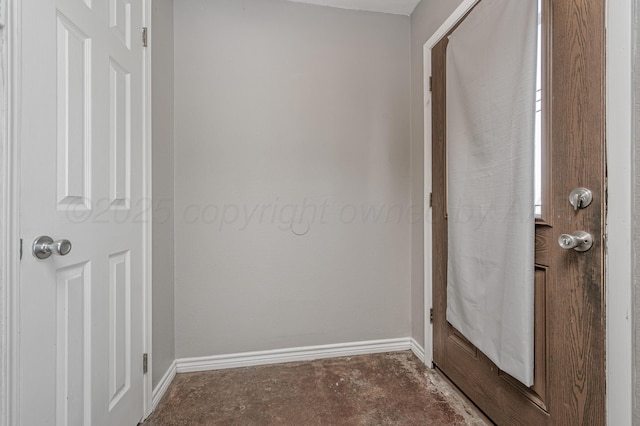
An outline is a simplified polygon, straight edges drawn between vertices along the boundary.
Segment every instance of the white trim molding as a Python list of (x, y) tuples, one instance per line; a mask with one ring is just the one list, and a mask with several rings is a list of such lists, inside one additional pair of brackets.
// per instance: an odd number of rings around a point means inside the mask
[(607, 424), (624, 426), (633, 424), (633, 277), (633, 237), (638, 231), (633, 229), (632, 215), (634, 174), (633, 157), (634, 122), (633, 111), (634, 101), (633, 90), (633, 59), (634, 13), (632, 0), (607, 0), (606, 35), (606, 132), (607, 158), (607, 197), (605, 289), (606, 315), (606, 406)]
[(410, 341), (410, 348), (412, 352), (421, 362), (425, 363), (425, 351), (424, 349), (415, 339), (411, 338)]
[(156, 408), (178, 373), (195, 372), (274, 364), (298, 361), (308, 361), (320, 359), (381, 353), (398, 352), (410, 350), (420, 361), (424, 362), (424, 350), (414, 338), (397, 338), (383, 340), (303, 347), (264, 351), (249, 352), (233, 354), (178, 359), (173, 362), (153, 390), (152, 411)]
[(288, 0), (297, 3), (303, 3), (321, 6), (360, 11), (365, 11), (410, 16), (413, 11), (419, 2), (419, 0), (395, 0), (391, 1), (387, 0)]
[[(412, 350), (412, 339), (408, 337), (391, 339), (335, 344), (250, 352), (200, 357), (177, 359), (177, 373), (195, 372), (263, 365), (341, 357)], [(416, 342), (415, 347), (419, 348)]]
[(153, 390), (152, 405), (152, 411), (156, 409), (157, 406), (173, 381), (177, 373), (177, 361), (174, 360), (168, 369)]
[(430, 319), (433, 306), (432, 281), (433, 268), (432, 261), (432, 222), (433, 218), (431, 202), (432, 186), (432, 110), (430, 86), (431, 82), (431, 39), (423, 46), (423, 74), (424, 108), (424, 157), (423, 172), (424, 204), (425, 220), (423, 230), (423, 277), (424, 281), (423, 288), (424, 305), (423, 310), (424, 338), (424, 363), (430, 366), (433, 364), (433, 326)]
[(1, 100), (3, 106), (2, 147), (0, 151), (0, 158), (2, 162), (2, 196), (0, 222), (3, 237), (0, 250), (0, 302), (0, 426), (7, 426), (19, 424), (19, 371), (20, 367), (19, 352), (19, 310), (20, 254), (19, 175), (20, 120), (21, 102), (20, 88), (21, 64), (21, 0), (6, 0), (4, 13), (6, 17), (6, 25), (0, 32), (2, 43), (1, 57), (3, 73)]
[[(143, 221), (144, 225), (143, 236), (144, 245), (143, 250), (143, 319), (144, 323), (143, 338), (144, 353), (148, 353), (148, 370), (143, 379), (143, 419), (150, 415), (154, 407), (153, 401), (152, 368), (153, 361), (152, 346), (152, 326), (153, 322), (152, 309), (152, 238), (153, 216), (152, 183), (152, 88), (151, 74), (152, 60), (150, 47), (143, 47), (144, 64), (143, 73), (143, 92), (144, 100), (143, 121), (143, 198), (148, 203), (144, 213)], [(147, 27), (147, 34), (151, 33), (152, 17), (152, 0), (143, 0), (143, 27)]]

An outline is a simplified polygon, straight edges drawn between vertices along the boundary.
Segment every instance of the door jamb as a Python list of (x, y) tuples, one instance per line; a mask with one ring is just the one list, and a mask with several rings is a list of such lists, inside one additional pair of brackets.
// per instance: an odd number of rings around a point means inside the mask
[(21, 19), (21, 0), (5, 0), (5, 26), (0, 31), (0, 38), (4, 45), (0, 57), (3, 67), (6, 71), (2, 74), (0, 100), (3, 109), (1, 134), (2, 148), (0, 155), (2, 162), (2, 207), (0, 223), (5, 238), (1, 241), (0, 298), (2, 305), (0, 316), (0, 358), (1, 362), (0, 371), (1, 384), (0, 391), (2, 398), (0, 402), (0, 426), (19, 424), (19, 345), (19, 301), (20, 289), (18, 284), (20, 280), (20, 222), (19, 207), (20, 193), (19, 178), (20, 172), (19, 168), (20, 136), (19, 127), (21, 120), (21, 46), (19, 42), (21, 35), (21, 29), (19, 23)]
[(143, 319), (143, 352), (148, 354), (147, 371), (143, 378), (144, 383), (143, 398), (143, 419), (149, 416), (153, 409), (153, 396), (152, 379), (153, 375), (152, 332), (152, 243), (153, 210), (152, 185), (152, 81), (151, 77), (152, 59), (151, 37), (153, 33), (152, 28), (152, 6), (153, 0), (143, 0), (143, 27), (147, 28), (147, 47), (143, 47), (144, 64), (143, 71), (143, 91), (144, 95), (143, 112), (143, 199), (148, 202), (143, 214), (144, 231), (143, 254)]
[[(632, 0), (607, 0), (606, 43), (607, 58), (606, 75), (607, 104), (606, 113), (606, 137), (607, 163), (617, 165), (608, 169), (608, 205), (605, 277), (606, 287), (606, 348), (616, 348), (615, 352), (607, 349), (606, 364), (606, 415), (608, 424), (631, 424), (633, 408), (631, 398), (633, 368), (633, 324), (630, 318), (632, 273), (630, 236), (632, 235), (630, 198), (633, 173), (631, 162), (632, 139), (631, 62)], [(424, 194), (426, 218), (424, 226), (424, 334), (425, 364), (431, 367), (433, 360), (433, 328), (429, 318), (429, 309), (432, 305), (432, 234), (431, 211), (428, 201), (432, 188), (431, 166), (432, 126), (432, 109), (429, 82), (431, 71), (431, 49), (481, 0), (464, 0), (458, 7), (423, 46), (424, 106)]]
[[(20, 270), (20, 216), (19, 211), (20, 189), (20, 168), (19, 155), (21, 143), (19, 128), (21, 121), (21, 70), (21, 0), (4, 0), (6, 8), (5, 26), (0, 31), (0, 39), (5, 48), (0, 51), (0, 60), (5, 70), (0, 81), (0, 103), (5, 110), (0, 118), (2, 146), (0, 150), (0, 161), (2, 165), (1, 184), (2, 200), (0, 208), (0, 228), (6, 237), (0, 241), (0, 411), (0, 426), (19, 425), (19, 324)], [(147, 203), (143, 218), (144, 227), (143, 234), (143, 351), (152, 357), (152, 250), (152, 196), (151, 114), (151, 49), (147, 47), (144, 51), (143, 86), (144, 99), (143, 106), (143, 198)], [(143, 418), (147, 417), (152, 411), (152, 363), (148, 362), (149, 368), (143, 379)], [(152, 0), (143, 0), (143, 25), (150, 29)]]
[(633, 425), (633, 337), (635, 324), (632, 312), (632, 290), (634, 274), (632, 256), (632, 237), (638, 230), (633, 226), (632, 213), (634, 172), (633, 159), (634, 140), (633, 120), (637, 119), (633, 114), (633, 86), (632, 81), (633, 33), (639, 30), (633, 25), (635, 0), (607, 0), (606, 36), (606, 131), (607, 181), (607, 206), (605, 264), (606, 338), (606, 394), (607, 425)]

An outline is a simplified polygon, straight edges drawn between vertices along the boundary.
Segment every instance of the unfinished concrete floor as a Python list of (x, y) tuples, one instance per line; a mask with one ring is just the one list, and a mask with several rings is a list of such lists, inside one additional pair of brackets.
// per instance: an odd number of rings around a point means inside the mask
[(486, 425), (439, 375), (427, 368), (410, 352), (369, 355), (195, 373), (178, 374), (156, 410), (143, 425), (148, 426), (191, 425), (390, 425)]

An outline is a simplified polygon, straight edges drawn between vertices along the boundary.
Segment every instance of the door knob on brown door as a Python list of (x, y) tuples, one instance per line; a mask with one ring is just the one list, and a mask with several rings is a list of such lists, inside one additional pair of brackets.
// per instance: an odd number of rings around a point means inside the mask
[(33, 246), (33, 255), (39, 259), (46, 259), (53, 254), (62, 256), (66, 256), (71, 251), (72, 245), (69, 240), (64, 239), (55, 241), (50, 236), (41, 236), (34, 241)]
[(582, 252), (588, 251), (593, 245), (593, 240), (592, 235), (588, 233), (583, 231), (576, 231), (570, 234), (563, 234), (558, 238), (558, 242), (560, 246), (564, 249), (574, 249), (575, 251)]

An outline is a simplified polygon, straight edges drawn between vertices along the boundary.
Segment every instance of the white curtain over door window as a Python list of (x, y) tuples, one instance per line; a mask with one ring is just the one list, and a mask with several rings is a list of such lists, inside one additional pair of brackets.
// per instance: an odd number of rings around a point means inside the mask
[(501, 369), (528, 386), (533, 385), (534, 353), (534, 184), (534, 155), (537, 23), (537, 0), (481, 0), (449, 38), (447, 53), (447, 152), (448, 253), (447, 320)]

